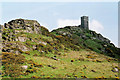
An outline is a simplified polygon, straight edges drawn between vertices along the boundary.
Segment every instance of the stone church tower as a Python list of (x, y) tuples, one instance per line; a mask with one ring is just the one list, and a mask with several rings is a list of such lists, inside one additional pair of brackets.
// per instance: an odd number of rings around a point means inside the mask
[(89, 29), (89, 25), (88, 20), (89, 22), (88, 17), (89, 16), (82, 16), (81, 19), (81, 28), (88, 29)]

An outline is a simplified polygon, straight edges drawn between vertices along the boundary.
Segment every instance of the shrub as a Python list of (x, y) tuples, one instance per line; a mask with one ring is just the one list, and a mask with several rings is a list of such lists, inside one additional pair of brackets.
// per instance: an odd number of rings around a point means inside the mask
[(30, 77), (33, 78), (38, 78), (40, 77), (33, 75), (35, 76)]
[(17, 77), (23, 74), (22, 72), (25, 70), (21, 68), (23, 67), (20, 67), (20, 64), (6, 64), (4, 65), (5, 67), (5, 75), (8, 76), (13, 77)]
[(92, 40), (89, 39), (84, 42), (87, 47), (92, 50), (99, 53), (102, 51), (100, 50), (98, 50), (102, 48), (101, 44), (98, 43)]
[(36, 54), (32, 55), (35, 56), (39, 56)]
[(74, 77), (77, 77), (77, 75), (74, 75)]
[(48, 79), (50, 79), (50, 76), (45, 77)]
[(77, 60), (83, 61), (86, 60), (82, 57)]
[(81, 77), (83, 78), (87, 78), (87, 77), (82, 75)]
[(35, 67), (43, 67), (43, 64), (34, 64)]
[(20, 54), (18, 55), (13, 53), (3, 52), (2, 53), (3, 57), (2, 55), (2, 62), (3, 60), (2, 64), (7, 64), (5, 63), (10, 64), (14, 64), (12, 63), (17, 64), (22, 64), (26, 61), (25, 56), (24, 56)]
[(28, 51), (26, 51), (25, 54), (30, 55), (30, 52)]
[(31, 69), (27, 69), (26, 72), (26, 73), (30, 73), (37, 72), (37, 69), (35, 68)]
[(71, 61), (72, 62), (74, 62), (73, 58)]
[(24, 73), (21, 73), (25, 70), (21, 67), (24, 62), (26, 61), (25, 56), (24, 56), (20, 54), (19, 55), (12, 53), (6, 52), (2, 52), (2, 65), (4, 66), (3, 70), (4, 70), (3, 74), (6, 74), (2, 76), (4, 76), (17, 77), (21, 75), (22, 74)]
[(45, 47), (45, 45), (41, 43), (37, 46), (41, 47)]
[(102, 62), (102, 60), (100, 60), (96, 59), (96, 62)]
[(30, 64), (34, 64), (34, 61), (31, 59), (26, 61), (28, 62), (26, 63)]

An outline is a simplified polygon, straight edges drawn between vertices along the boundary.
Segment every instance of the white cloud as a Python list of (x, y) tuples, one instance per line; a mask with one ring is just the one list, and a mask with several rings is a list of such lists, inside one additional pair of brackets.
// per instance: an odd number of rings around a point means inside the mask
[(93, 30), (99, 33), (104, 29), (103, 25), (98, 21), (96, 20), (92, 20), (89, 25), (91, 26), (89, 27), (91, 31), (92, 30)]
[(65, 19), (66, 20), (62, 19), (59, 19), (58, 22), (58, 28), (68, 26), (76, 26), (80, 25), (81, 22), (79, 20), (75, 20)]

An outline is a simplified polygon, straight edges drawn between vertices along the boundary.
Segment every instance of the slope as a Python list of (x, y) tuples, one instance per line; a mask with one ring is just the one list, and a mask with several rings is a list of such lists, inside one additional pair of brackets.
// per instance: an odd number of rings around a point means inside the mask
[[(87, 41), (82, 43), (83, 39), (85, 41), (90, 40), (91, 37), (91, 35), (90, 34), (86, 34), (88, 32), (83, 32), (83, 36), (79, 37), (71, 32), (71, 34), (70, 34), (69, 30), (62, 29), (50, 32), (44, 27), (40, 25), (37, 21), (33, 20), (16, 19), (9, 22), (5, 24), (2, 28), (3, 33), (2, 34), (3, 44), (2, 53), (1, 58), (2, 56), (2, 65), (1, 69), (3, 69), (2, 71), (2, 75), (0, 75), (4, 78), (14, 77), (23, 78), (76, 78), (74, 77), (83, 78), (92, 78), (99, 77), (104, 78), (104, 77), (108, 78), (112, 77), (113, 78), (118, 78), (118, 71), (115, 69), (119, 69), (118, 64), (118, 60), (114, 58), (106, 56), (102, 54), (98, 54), (100, 50), (96, 46), (104, 47), (96, 42), (92, 42), (95, 43), (95, 46), (92, 46), (93, 44), (90, 45)], [(90, 37), (90, 39), (85, 39), (89, 37), (80, 38), (83, 37), (84, 33), (89, 36)], [(110, 45), (111, 47), (115, 47), (109, 43), (109, 40), (107, 44), (107, 39), (105, 39), (106, 41), (107, 46)], [(65, 30), (66, 33), (62, 34), (58, 32)], [(94, 48), (99, 51), (93, 52), (96, 51), (90, 48)], [(83, 29), (76, 30), (73, 31), (78, 31)], [(116, 51), (115, 55), (119, 53)], [(105, 65), (105, 68), (101, 67)], [(116, 47), (115, 50), (118, 50)]]

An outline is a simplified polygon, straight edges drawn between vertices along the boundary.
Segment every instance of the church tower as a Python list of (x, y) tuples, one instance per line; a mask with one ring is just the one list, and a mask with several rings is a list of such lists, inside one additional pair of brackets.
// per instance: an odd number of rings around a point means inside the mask
[(89, 27), (88, 24), (89, 26), (88, 21), (88, 16), (82, 16), (81, 19), (81, 27), (85, 29), (89, 29)]

